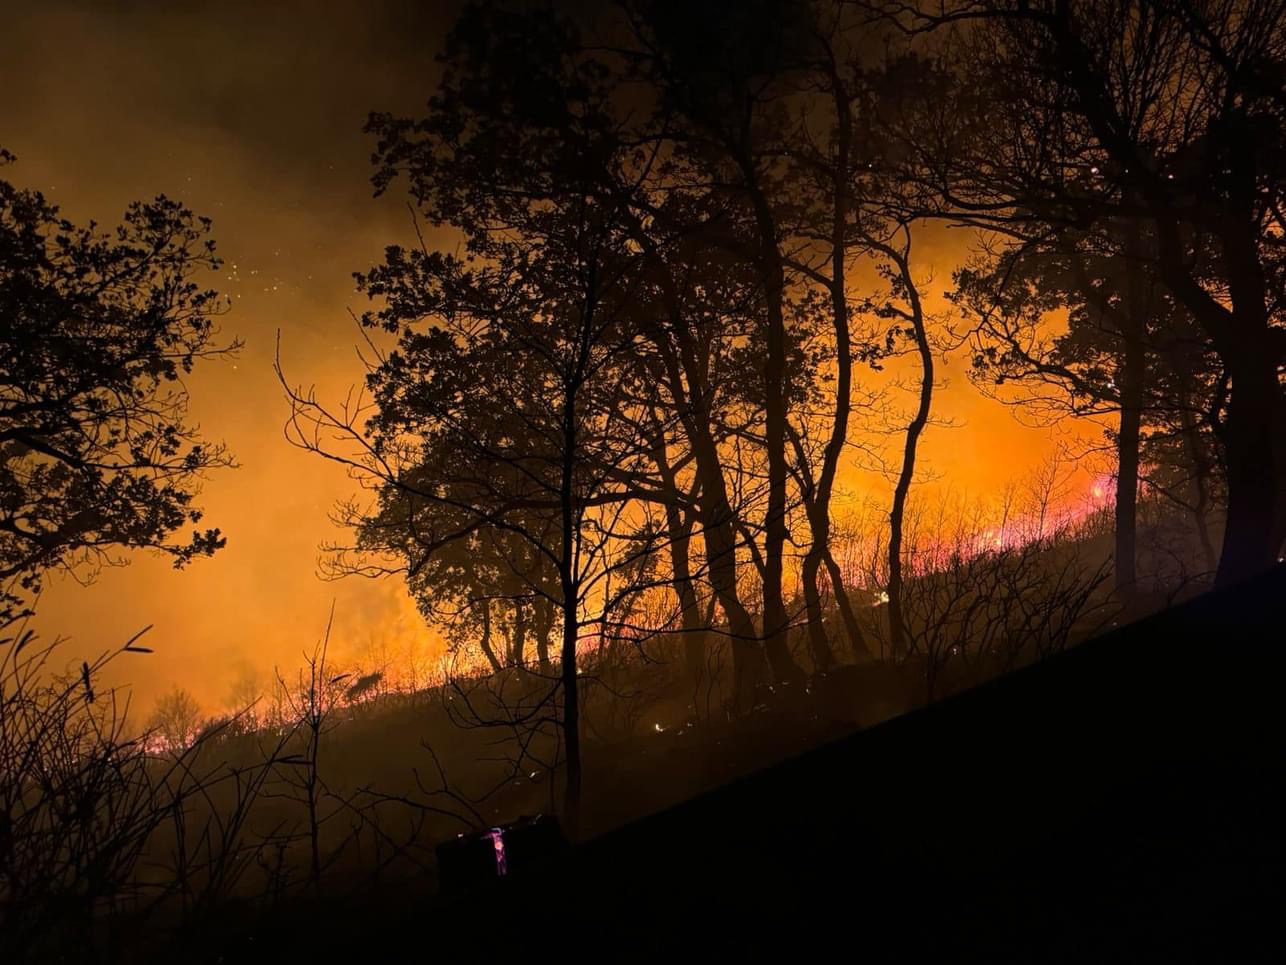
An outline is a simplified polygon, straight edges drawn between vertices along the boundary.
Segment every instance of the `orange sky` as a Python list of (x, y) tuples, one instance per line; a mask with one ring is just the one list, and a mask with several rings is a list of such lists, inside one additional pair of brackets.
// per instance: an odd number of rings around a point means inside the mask
[[(371, 199), (368, 140), (360, 129), (370, 109), (416, 112), (436, 77), (433, 58), (454, 4), (386, 3), (67, 3), (50, 1), (7, 11), (0, 45), (0, 143), (19, 158), (4, 176), (20, 185), (40, 188), (73, 219), (116, 223), (128, 201), (165, 192), (212, 218), (226, 270), (213, 284), (235, 297), (223, 330), (246, 341), (239, 360), (204, 366), (190, 379), (194, 416), (208, 437), (226, 441), (242, 468), (211, 477), (202, 499), (207, 521), (227, 534), (227, 549), (180, 572), (142, 553), (126, 567), (104, 571), (91, 587), (55, 578), (41, 601), (40, 631), (69, 636), (68, 659), (114, 646), (148, 623), (153, 654), (120, 665), (115, 679), (132, 681), (144, 706), (169, 685), (184, 685), (211, 711), (223, 705), (239, 679), (250, 673), (265, 677), (274, 663), (293, 666), (321, 634), (332, 599), (336, 604), (334, 642), (341, 653), (356, 654), (372, 643), (432, 645), (398, 581), (325, 583), (316, 576), (319, 543), (340, 537), (326, 516), (334, 502), (354, 489), (340, 469), (288, 446), (281, 430), (288, 409), (270, 366), (279, 329), (287, 375), (335, 396), (361, 377), (349, 309), (360, 310), (350, 273), (377, 263), (385, 243), (404, 240), (411, 228), (401, 195)], [(1050, 450), (1049, 431), (1025, 428), (967, 384), (967, 359), (955, 358), (940, 371), (950, 382), (934, 401), (959, 427), (926, 433), (925, 460), (957, 489), (983, 494), (1034, 465)], [(920, 264), (946, 282), (961, 238), (921, 245)]]

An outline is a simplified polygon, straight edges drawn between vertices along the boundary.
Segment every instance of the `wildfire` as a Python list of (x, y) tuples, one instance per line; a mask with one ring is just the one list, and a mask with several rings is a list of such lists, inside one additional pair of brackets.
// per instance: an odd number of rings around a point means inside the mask
[(1097, 475), (1090, 487), (1090, 496), (1092, 504), (1096, 506), (1101, 506), (1111, 501), (1113, 497), (1113, 481), (1111, 475)]

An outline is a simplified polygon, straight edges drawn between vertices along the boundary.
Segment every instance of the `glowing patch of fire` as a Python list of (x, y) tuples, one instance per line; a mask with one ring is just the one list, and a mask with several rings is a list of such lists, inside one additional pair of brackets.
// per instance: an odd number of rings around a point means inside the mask
[(507, 872), (507, 860), (503, 832), (500, 828), (492, 828), (484, 835), (492, 841), (494, 850), (497, 876), (505, 876)]

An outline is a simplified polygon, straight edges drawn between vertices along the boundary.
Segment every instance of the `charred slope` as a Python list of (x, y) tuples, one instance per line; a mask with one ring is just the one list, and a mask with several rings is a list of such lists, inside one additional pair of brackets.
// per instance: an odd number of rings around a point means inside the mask
[[(997, 681), (819, 749), (596, 839), (553, 866), (463, 898), (395, 910), (386, 905), (353, 915), (351, 943), (331, 928), (324, 950), (339, 956), (413, 943), (433, 951), (464, 947), (490, 955), (506, 949), (569, 958), (776, 950), (796, 956), (907, 958), (934, 951), (949, 960), (1239, 960), (1278, 959), (1286, 945), (1280, 920), (1286, 900), (1283, 770), (1286, 723), (1279, 693), (1286, 659), (1286, 566), (1249, 583), (1197, 599)], [(286, 936), (261, 937), (265, 952)]]

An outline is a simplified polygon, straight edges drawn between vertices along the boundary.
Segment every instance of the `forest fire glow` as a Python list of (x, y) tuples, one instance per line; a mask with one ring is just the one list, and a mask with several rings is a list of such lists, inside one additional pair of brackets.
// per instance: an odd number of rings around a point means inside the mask
[[(467, 908), (501, 875), (507, 892), (560, 849), (837, 736), (889, 741), (875, 724), (969, 689), (982, 707), (1095, 651), (1101, 637), (1213, 607), (1273, 572), (1286, 544), (1286, 73), (1286, 6), (1266, 0), (1165, 4), (1161, 0), (685, 3), (660, 0), (334, 4), (319, 18), (291, 4), (235, 4), (107, 5), (67, 0), (6, 16), (0, 163), (0, 959), (62, 960), (173, 921), (197, 934), (234, 903), (265, 912), (346, 896), (353, 881), (437, 880)], [(1054, 701), (1013, 699), (1034, 720)], [(1081, 707), (1045, 722), (1057, 736)]]

